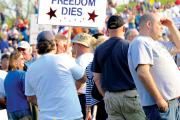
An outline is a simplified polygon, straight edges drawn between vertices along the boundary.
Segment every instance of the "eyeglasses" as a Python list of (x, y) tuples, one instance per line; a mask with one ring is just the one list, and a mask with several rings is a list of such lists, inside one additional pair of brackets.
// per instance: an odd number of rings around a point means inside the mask
[(18, 51), (22, 52), (20, 51), (25, 51), (25, 48), (18, 48)]

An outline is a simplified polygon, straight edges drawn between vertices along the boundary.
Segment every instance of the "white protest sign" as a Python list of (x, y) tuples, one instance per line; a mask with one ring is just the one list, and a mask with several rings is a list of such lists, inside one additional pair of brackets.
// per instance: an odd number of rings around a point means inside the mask
[(30, 27), (30, 39), (29, 43), (32, 44), (36, 44), (37, 42), (37, 36), (41, 31), (48, 30), (52, 31), (52, 25), (41, 25), (37, 24), (37, 15), (33, 14), (32, 16), (31, 14)]
[(107, 0), (40, 0), (39, 3), (39, 9), (38, 24), (47, 24), (56, 25), (75, 26), (94, 27), (104, 26), (104, 24), (106, 16), (106, 8)]

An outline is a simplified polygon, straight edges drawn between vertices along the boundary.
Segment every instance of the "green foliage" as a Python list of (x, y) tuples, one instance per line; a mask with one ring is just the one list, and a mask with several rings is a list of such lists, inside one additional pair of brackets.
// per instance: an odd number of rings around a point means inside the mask
[[(126, 6), (128, 6), (128, 8), (131, 8), (137, 5), (137, 2), (131, 2), (127, 5), (121, 5), (117, 7), (117, 9), (118, 13), (123, 11)], [(165, 5), (169, 3), (173, 3), (177, 0), (157, 0), (155, 1), (160, 1), (162, 5)], [(149, 0), (147, 0), (147, 1), (148, 1)]]
[(168, 3), (172, 3), (176, 1), (177, 0), (156, 0), (159, 1), (164, 5)]
[(16, 19), (14, 18), (6, 17), (6, 21), (9, 27), (11, 28), (14, 24)]
[(131, 8), (135, 6), (136, 6), (137, 3), (135, 2), (131, 2), (127, 5), (121, 5), (117, 7), (117, 12), (120, 13), (118, 12), (123, 12), (125, 7), (126, 7), (126, 6)]

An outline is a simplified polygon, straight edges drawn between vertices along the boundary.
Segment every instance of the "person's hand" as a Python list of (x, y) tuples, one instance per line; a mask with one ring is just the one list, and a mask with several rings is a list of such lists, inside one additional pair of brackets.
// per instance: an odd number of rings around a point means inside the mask
[(165, 17), (163, 19), (162, 17), (160, 21), (161, 23), (161, 24), (169, 28), (170, 27), (174, 24), (173, 23), (172, 19)]
[(156, 103), (160, 111), (165, 112), (168, 110), (168, 106), (169, 107), (167, 102), (163, 99), (156, 101)]
[(86, 117), (85, 120), (92, 120), (92, 118), (91, 111), (87, 111), (86, 113)]

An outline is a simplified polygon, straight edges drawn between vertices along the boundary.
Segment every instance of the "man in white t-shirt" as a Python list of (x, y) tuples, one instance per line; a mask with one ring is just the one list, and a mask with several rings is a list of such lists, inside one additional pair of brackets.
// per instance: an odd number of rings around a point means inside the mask
[[(76, 63), (83, 67), (85, 73), (85, 70), (87, 66), (88, 66), (91, 61), (92, 63), (93, 58), (94, 54), (93, 56), (92, 49), (92, 45), (96, 43), (96, 39), (90, 35), (86, 33), (82, 33), (77, 35), (76, 35), (72, 41), (73, 45), (72, 46), (74, 54), (75, 52), (76, 59)], [(84, 81), (78, 81), (76, 82), (76, 86), (78, 90), (79, 99), (80, 101), (83, 114), (84, 119), (85, 119), (86, 113), (86, 100), (85, 96), (86, 92), (86, 80)]]
[[(178, 30), (172, 21), (168, 18), (162, 18), (156, 13), (145, 13), (141, 18), (140, 23), (140, 27), (139, 36), (134, 39), (131, 43), (128, 52), (128, 59), (129, 67), (138, 91), (139, 95), (140, 95), (141, 103), (146, 114), (148, 120), (159, 120), (163, 119), (170, 120), (179, 120), (180, 116), (180, 112), (178, 104), (179, 104), (178, 99), (180, 95), (180, 91), (179, 87), (180, 83), (180, 73), (175, 63), (173, 58), (170, 53), (175, 50), (180, 50), (180, 35)], [(158, 41), (162, 36), (162, 25), (165, 25), (170, 31), (170, 42), (164, 41)]]
[[(74, 80), (78, 80), (82, 78), (83, 78), (84, 75), (82, 67), (76, 64), (74, 60), (69, 58), (71, 57), (70, 56), (64, 53), (56, 55), (56, 45), (54, 40), (54, 36), (51, 32), (47, 31), (40, 32), (37, 38), (38, 43), (37, 44), (38, 53), (42, 56), (33, 63), (32, 64), (28, 69), (26, 74), (25, 89), (25, 93), (28, 97), (28, 100), (34, 104), (38, 104), (39, 112), (39, 120), (73, 120), (77, 119), (78, 120), (82, 120), (82, 114), (80, 105), (75, 85)], [(37, 103), (36, 102), (37, 99)]]

